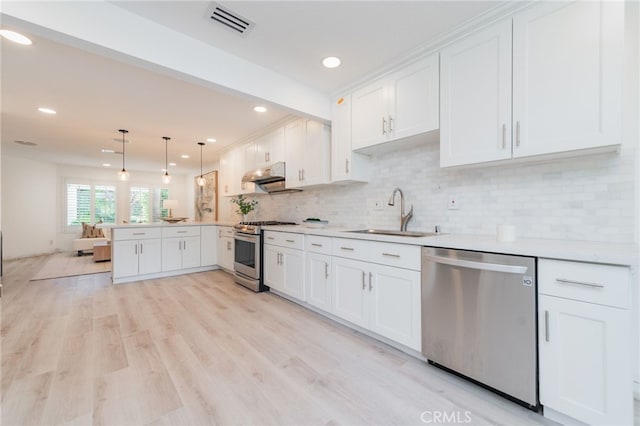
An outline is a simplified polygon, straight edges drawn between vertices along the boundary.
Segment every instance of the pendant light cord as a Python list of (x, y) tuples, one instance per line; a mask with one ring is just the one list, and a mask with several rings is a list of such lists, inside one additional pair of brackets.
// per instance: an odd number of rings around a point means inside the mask
[(128, 130), (123, 129), (119, 129), (119, 133), (120, 131), (122, 134), (122, 143), (123, 147), (122, 156), (123, 154), (122, 161), (122, 170), (123, 172), (126, 171), (125, 168), (125, 134), (128, 133)]

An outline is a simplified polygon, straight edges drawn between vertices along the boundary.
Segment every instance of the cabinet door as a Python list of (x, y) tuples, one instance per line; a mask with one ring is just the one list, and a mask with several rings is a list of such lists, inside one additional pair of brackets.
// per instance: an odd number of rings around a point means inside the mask
[(234, 271), (234, 251), (235, 249), (234, 238), (224, 237), (221, 240), (221, 249), (219, 250), (220, 256), (219, 265), (226, 269), (230, 271)]
[(312, 120), (305, 120), (305, 130), (304, 147), (301, 153), (304, 159), (302, 174), (303, 185), (314, 185), (326, 183), (330, 182), (330, 131), (329, 127), (319, 122)]
[(589, 424), (633, 424), (633, 397), (630, 355), (631, 351), (629, 327), (630, 319), (628, 310), (615, 308), (543, 295), (539, 295), (539, 302), (540, 401), (545, 406)]
[(306, 252), (306, 262), (305, 273), (306, 296), (308, 303), (320, 309), (331, 312), (331, 257), (327, 255)]
[(351, 157), (352, 153), (351, 144), (351, 94), (340, 98), (332, 103), (331, 141), (331, 180), (335, 182), (345, 180), (349, 180), (351, 176)]
[(201, 256), (201, 266), (212, 266), (217, 264), (217, 259), (218, 235), (216, 226), (201, 226), (201, 240), (200, 244), (201, 250), (200, 252)]
[(305, 302), (304, 271), (304, 253), (302, 250), (298, 250), (286, 248), (281, 248), (281, 269), (283, 269), (284, 285), (283, 291), (287, 294), (300, 300)]
[(407, 67), (391, 76), (389, 81), (390, 87), (390, 94), (389, 129), (392, 139), (398, 139), (419, 134), (439, 128), (439, 68), (438, 55), (436, 54)]
[(164, 238), (161, 243), (162, 247), (162, 271), (169, 271), (178, 270), (182, 268), (182, 238)]
[(285, 126), (285, 152), (286, 174), (286, 181), (287, 187), (297, 187), (303, 185), (302, 178), (302, 170), (304, 167), (304, 121), (300, 119), (290, 123)]
[(624, 27), (624, 2), (596, 1), (577, 1), (573, 2), (542, 2), (516, 15), (513, 21), (513, 91), (514, 157), (518, 157), (617, 144), (621, 142), (621, 105), (623, 69)]
[(420, 272), (373, 264), (369, 264), (368, 289), (370, 297), (370, 329), (381, 335), (418, 351), (421, 351), (421, 319)]
[(201, 236), (192, 236), (190, 237), (183, 237), (182, 242), (182, 268), (192, 268), (200, 266), (200, 262), (201, 252), (200, 254)]
[(263, 161), (259, 158), (257, 142), (249, 142), (243, 146), (244, 155), (245, 163), (242, 174), (246, 173), (247, 171), (255, 169), (263, 165)]
[(352, 149), (355, 150), (375, 145), (384, 142), (388, 140), (389, 119), (388, 114), (388, 89), (384, 80), (380, 80), (352, 94)]
[(271, 288), (284, 292), (285, 291), (284, 278), (284, 271), (281, 265), (281, 247), (269, 245), (264, 245), (263, 261), (264, 277), (265, 284)]
[(285, 161), (284, 146), (285, 140), (284, 131), (284, 127), (279, 127), (279, 128), (260, 138), (257, 142), (257, 157), (259, 164), (268, 165), (278, 162)]
[(440, 167), (468, 164), (511, 158), (511, 20), (509, 19), (468, 37), (441, 50), (440, 69), (441, 96), (440, 101)]
[(232, 168), (231, 160), (232, 160), (230, 151), (225, 153), (221, 154), (219, 164), (219, 179), (220, 195), (225, 196), (232, 195), (230, 185), (231, 180)]
[(113, 241), (113, 256), (112, 265), (114, 278), (118, 278), (138, 275), (138, 242), (134, 240), (127, 240), (123, 241)]
[(162, 254), (161, 252), (162, 240), (158, 238), (159, 239), (148, 239), (139, 241), (139, 274), (147, 274), (162, 272)]
[(367, 264), (362, 262), (341, 258), (333, 257), (333, 274), (332, 313), (337, 316), (355, 324), (367, 328), (369, 322), (368, 299), (369, 295), (366, 289), (366, 284), (367, 274), (366, 270)]

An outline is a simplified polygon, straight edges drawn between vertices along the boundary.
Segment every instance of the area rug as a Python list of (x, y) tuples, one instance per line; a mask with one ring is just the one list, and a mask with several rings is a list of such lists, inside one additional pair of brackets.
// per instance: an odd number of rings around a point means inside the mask
[(90, 274), (102, 273), (111, 271), (111, 261), (101, 262), (94, 262), (93, 256), (77, 256), (77, 253), (64, 252), (50, 255), (45, 261), (43, 266), (31, 279), (31, 281), (57, 278)]

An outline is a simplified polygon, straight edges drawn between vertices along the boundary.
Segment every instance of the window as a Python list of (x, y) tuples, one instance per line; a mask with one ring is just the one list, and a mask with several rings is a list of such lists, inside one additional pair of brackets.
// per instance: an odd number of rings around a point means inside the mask
[(75, 227), (81, 225), (81, 223), (95, 223), (101, 221), (105, 223), (115, 223), (116, 217), (116, 191), (115, 186), (105, 185), (70, 183), (66, 183), (66, 227)]
[(156, 221), (159, 217), (168, 217), (168, 209), (162, 209), (162, 200), (168, 199), (168, 189), (164, 188), (130, 187), (130, 222), (135, 223), (140, 223)]

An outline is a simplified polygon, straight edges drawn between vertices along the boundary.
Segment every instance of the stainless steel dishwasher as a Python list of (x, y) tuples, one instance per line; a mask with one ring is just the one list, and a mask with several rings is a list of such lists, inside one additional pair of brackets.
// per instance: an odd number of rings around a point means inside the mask
[(422, 352), (429, 362), (471, 379), (500, 393), (532, 409), (539, 409), (538, 388), (536, 305), (536, 258), (438, 248), (422, 247)]

